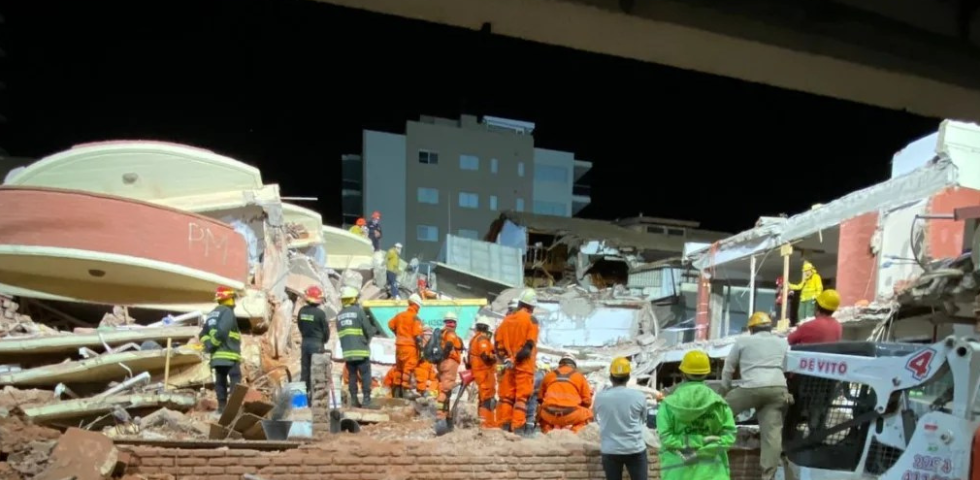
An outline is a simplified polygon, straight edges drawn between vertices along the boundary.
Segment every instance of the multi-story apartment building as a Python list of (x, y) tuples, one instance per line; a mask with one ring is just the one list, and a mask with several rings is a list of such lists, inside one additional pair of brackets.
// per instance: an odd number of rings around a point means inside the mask
[(398, 242), (404, 243), (406, 256), (436, 259), (446, 234), (479, 239), (501, 211), (514, 210), (569, 217), (577, 213), (590, 202), (587, 187), (577, 183), (591, 167), (591, 163), (575, 159), (573, 153), (535, 147), (532, 123), (498, 118), (464, 115), (458, 120), (422, 116), (419, 121), (408, 121), (404, 135), (365, 130), (361, 155), (343, 155), (343, 178), (342, 205), (345, 224), (352, 224), (357, 218), (381, 211), (384, 235), (383, 248)]

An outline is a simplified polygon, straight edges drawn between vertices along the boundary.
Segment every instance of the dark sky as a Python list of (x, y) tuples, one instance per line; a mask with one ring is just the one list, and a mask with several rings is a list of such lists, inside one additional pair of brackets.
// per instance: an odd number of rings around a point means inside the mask
[(570, 150), (592, 163), (592, 203), (581, 216), (610, 219), (638, 214), (700, 220), (705, 227), (733, 231), (749, 228), (758, 216), (797, 212), (887, 178), (891, 155), (909, 141), (935, 130), (938, 120), (664, 67), (340, 8), (307, 0), (28, 1), (4, 2), (1, 46), (6, 53), (1, 78), (7, 85), (1, 111), (8, 119), (0, 143), (10, 154), (40, 157), (82, 142), (119, 138), (168, 140), (204, 147), (260, 167), (267, 182), (281, 183), (284, 195), (317, 196), (326, 223), (339, 223), (339, 158), (342, 153), (359, 153), (363, 127), (403, 133), (404, 121), (425, 114), (454, 117), (467, 112), (535, 121), (537, 146)]

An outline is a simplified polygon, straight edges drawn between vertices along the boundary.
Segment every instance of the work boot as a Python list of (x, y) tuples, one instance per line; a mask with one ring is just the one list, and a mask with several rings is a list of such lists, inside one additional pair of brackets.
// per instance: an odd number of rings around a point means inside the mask
[(392, 397), (395, 398), (403, 398), (403, 388), (400, 386), (395, 386), (393, 387), (392, 388)]
[(511, 423), (507, 422), (508, 423), (502, 423), (500, 427), (501, 429), (502, 430), (506, 432), (511, 432), (512, 430)]
[(366, 397), (362, 402), (362, 406), (361, 408), (373, 410), (377, 410), (381, 408), (380, 407), (376, 405), (372, 404), (371, 399), (370, 397)]

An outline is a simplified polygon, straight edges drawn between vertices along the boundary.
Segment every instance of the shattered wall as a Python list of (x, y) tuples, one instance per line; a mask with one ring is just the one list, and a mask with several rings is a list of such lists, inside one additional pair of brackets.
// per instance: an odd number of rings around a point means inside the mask
[(570, 291), (555, 303), (540, 301), (534, 313), (540, 324), (540, 343), (549, 345), (564, 347), (594, 347), (612, 345), (645, 333), (656, 332), (656, 319), (650, 304), (646, 302), (629, 303), (599, 302)]
[[(921, 269), (913, 259), (912, 249), (910, 245), (910, 234), (915, 216), (925, 212), (927, 200), (920, 200), (883, 212), (880, 218), (880, 259), (877, 280), (876, 297), (881, 298), (893, 298), (896, 291), (904, 288), (921, 273)], [(923, 236), (922, 231), (923, 221), (914, 222), (916, 242), (921, 245)]]
[[(932, 259), (951, 258), (958, 257), (964, 250), (964, 236), (965, 222), (948, 220), (924, 220), (926, 227), (925, 255)], [(930, 199), (927, 209), (928, 214), (951, 214), (956, 208), (980, 205), (980, 191), (967, 188), (953, 187), (948, 187)]]
[(840, 228), (837, 264), (836, 289), (841, 297), (841, 305), (847, 306), (854, 305), (860, 301), (874, 301), (877, 258), (873, 249), (872, 241), (878, 228), (878, 212), (871, 212), (841, 223)]

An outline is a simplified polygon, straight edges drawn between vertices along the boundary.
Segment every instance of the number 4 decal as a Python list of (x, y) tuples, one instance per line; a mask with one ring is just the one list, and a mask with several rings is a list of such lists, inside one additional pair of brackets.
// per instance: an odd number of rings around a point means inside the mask
[(927, 377), (931, 369), (931, 362), (935, 355), (935, 350), (928, 348), (918, 353), (907, 362), (905, 367), (912, 375), (915, 380), (922, 380)]

